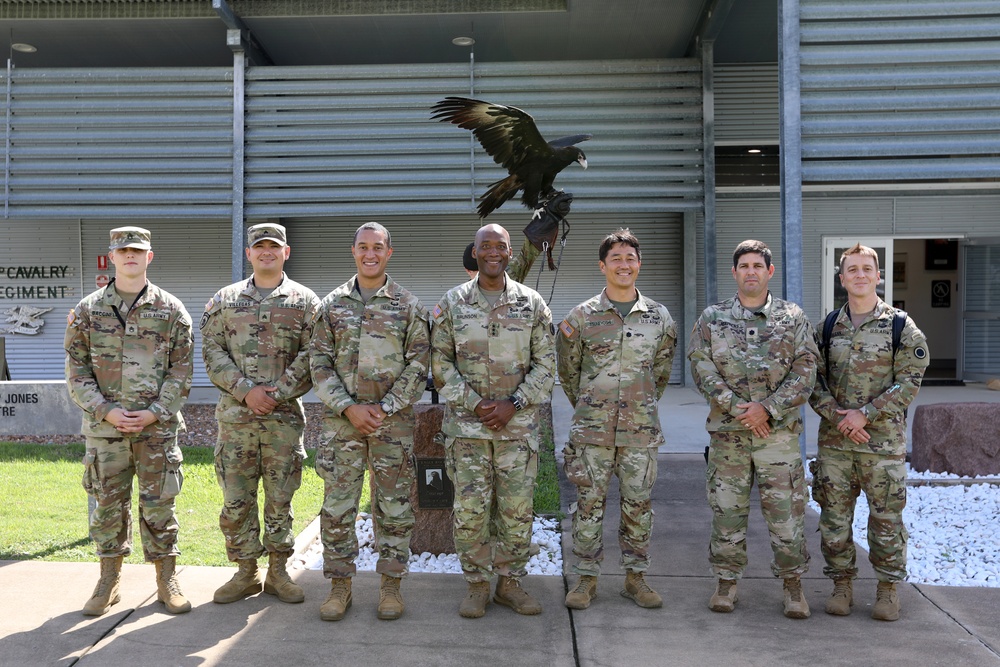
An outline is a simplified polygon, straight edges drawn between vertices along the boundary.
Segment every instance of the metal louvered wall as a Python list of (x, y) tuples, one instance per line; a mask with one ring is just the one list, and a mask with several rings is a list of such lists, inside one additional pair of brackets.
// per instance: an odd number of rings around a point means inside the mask
[(832, 181), (945, 181), (1000, 178), (1000, 114), (996, 113), (1000, 90), (1000, 4), (995, 0), (800, 0), (803, 180), (807, 182)]
[(464, 214), (474, 212), (476, 198), (504, 174), (464, 129), (430, 120), (430, 106), (447, 95), (472, 96), (524, 108), (532, 114), (546, 139), (587, 131), (595, 138), (581, 145), (591, 166), (586, 172), (573, 164), (560, 175), (556, 185), (578, 196), (574, 209), (589, 212), (655, 212), (700, 209), (703, 201), (701, 141), (701, 75), (698, 60), (682, 60), (476, 64), (472, 92), (468, 65), (251, 68), (246, 76), (246, 218), (352, 215)]
[(777, 64), (717, 65), (714, 69), (715, 110), (715, 132), (716, 146), (770, 143), (777, 144), (779, 124), (778, 109), (779, 86)]
[(215, 68), (178, 69), (25, 69), (5, 72), (7, 137), (5, 152), (4, 218), (84, 217), (122, 218), (139, 217), (228, 217), (232, 200), (232, 70)]

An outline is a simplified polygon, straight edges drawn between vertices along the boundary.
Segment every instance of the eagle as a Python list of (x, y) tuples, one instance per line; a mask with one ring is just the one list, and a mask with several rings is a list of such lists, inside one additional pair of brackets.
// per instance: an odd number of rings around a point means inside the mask
[(591, 138), (592, 134), (577, 134), (546, 142), (538, 130), (531, 115), (518, 108), (462, 97), (447, 97), (432, 106), (432, 119), (451, 123), (471, 131), (494, 161), (509, 171), (509, 176), (491, 184), (480, 200), (478, 210), (480, 218), (484, 218), (522, 190), (521, 202), (528, 208), (537, 210), (556, 192), (552, 184), (557, 174), (575, 161), (587, 169), (586, 155), (574, 145)]

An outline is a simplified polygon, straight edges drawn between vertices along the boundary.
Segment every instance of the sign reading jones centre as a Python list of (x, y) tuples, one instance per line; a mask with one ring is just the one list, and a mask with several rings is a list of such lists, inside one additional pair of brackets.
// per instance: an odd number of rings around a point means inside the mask
[(6, 381), (0, 383), (0, 435), (71, 435), (81, 433), (82, 413), (72, 402), (65, 381), (48, 381), (26, 382)]

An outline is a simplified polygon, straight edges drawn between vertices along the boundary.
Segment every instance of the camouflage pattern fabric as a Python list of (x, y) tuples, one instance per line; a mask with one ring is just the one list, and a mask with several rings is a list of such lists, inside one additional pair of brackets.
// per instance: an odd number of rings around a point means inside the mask
[(758, 313), (744, 308), (736, 297), (706, 308), (695, 324), (692, 332), (688, 356), (695, 382), (711, 406), (706, 428), (709, 432), (746, 430), (734, 414), (737, 404), (754, 401), (761, 403), (771, 416), (770, 425), (772, 431), (787, 429), (794, 433), (800, 432), (802, 427), (798, 407), (806, 403), (815, 382), (818, 350), (814, 340), (812, 326), (797, 304), (773, 298), (769, 293), (765, 306)]
[[(377, 571), (399, 577), (406, 573), (414, 517), (409, 498), (414, 481), (413, 448), (414, 417), (412, 407), (425, 390), (429, 361), (429, 332), (426, 312), (415, 296), (386, 276), (386, 283), (366, 303), (361, 300), (354, 277), (324, 297), (311, 344), (311, 370), (316, 393), (325, 406), (323, 441), (317, 452), (317, 472), (325, 480), (325, 496), (321, 518), (326, 578), (353, 576), (358, 548), (354, 526), (365, 467), (371, 467), (374, 490), (372, 509), (379, 556)], [(375, 404), (383, 402), (391, 413), (374, 433), (364, 437), (343, 413), (353, 404)]]
[[(221, 423), (214, 458), (218, 482), (223, 492), (223, 505), (218, 523), (226, 541), (227, 556), (232, 561), (247, 559), (255, 560), (266, 552), (286, 553), (293, 551), (294, 543), (292, 498), (300, 486), (304, 458), (306, 454), (303, 442), (303, 424), (267, 416), (250, 423), (237, 422)], [(258, 504), (258, 487), (261, 482), (264, 490), (264, 530), (261, 534)]]
[[(294, 544), (292, 498), (299, 486), (305, 452), (303, 443), (304, 413), (300, 398), (311, 387), (308, 347), (319, 303), (316, 293), (283, 275), (281, 283), (265, 298), (258, 290), (252, 277), (219, 290), (208, 303), (201, 320), (204, 362), (210, 379), (221, 391), (216, 413), (219, 429), (215, 452), (215, 466), (224, 501), (219, 518), (230, 560), (258, 558), (265, 551), (290, 552)], [(268, 415), (257, 415), (243, 402), (250, 390), (259, 385), (278, 387), (269, 395), (279, 403)], [(263, 481), (265, 535), (261, 536), (258, 503), (258, 485)]]
[(397, 577), (404, 576), (408, 570), (409, 546), (415, 520), (410, 500), (410, 494), (415, 482), (413, 447), (414, 414), (412, 409), (407, 409), (385, 419), (382, 426), (370, 436), (363, 436), (348, 422), (317, 451), (316, 470), (325, 483), (325, 496), (320, 516), (321, 536), (324, 549), (324, 575), (328, 578), (350, 577), (356, 573), (355, 559), (359, 552), (355, 525), (366, 469), (371, 468), (373, 493), (371, 505), (378, 558), (376, 572)]
[(106, 438), (91, 436), (86, 437), (86, 452), (84, 458), (83, 487), (98, 503), (89, 520), (90, 534), (99, 557), (129, 556), (132, 548), (131, 504), (133, 475), (138, 478), (140, 528), (144, 557), (148, 562), (180, 554), (177, 546), (178, 526), (175, 515), (175, 497), (180, 493), (183, 483), (183, 475), (181, 470), (182, 454), (175, 437), (162, 438), (155, 436), (138, 435), (131, 437)]
[[(96, 500), (97, 508), (90, 517), (90, 533), (101, 558), (131, 553), (131, 499), (133, 475), (139, 478), (141, 533), (146, 560), (156, 560), (177, 553), (177, 527), (173, 500), (182, 487), (181, 452), (176, 443), (176, 431), (184, 426), (180, 411), (191, 387), (193, 347), (190, 316), (179, 300), (149, 282), (130, 310), (117, 293), (113, 283), (87, 296), (70, 312), (65, 338), (67, 384), (72, 400), (84, 411), (83, 430), (88, 445), (84, 460), (83, 486)], [(103, 418), (115, 407), (130, 411), (149, 410), (158, 418), (140, 433), (125, 436)]]
[(906, 481), (905, 454), (895, 455), (877, 454), (819, 447), (819, 457), (811, 464), (813, 475), (813, 499), (822, 506), (820, 522), (821, 547), (826, 563), (823, 573), (830, 578), (855, 577), (858, 571), (852, 527), (857, 499), (861, 490), (865, 491), (870, 511), (868, 525), (869, 559), (879, 580), (887, 582), (905, 581), (908, 533), (901, 516), (906, 504)]
[[(431, 362), (435, 384), (447, 404), (442, 429), (446, 436), (485, 439), (527, 439), (537, 448), (538, 405), (550, 399), (555, 377), (555, 360), (551, 313), (538, 292), (507, 278), (506, 288), (494, 307), (489, 306), (475, 279), (451, 289), (434, 309)], [(481, 423), (473, 409), (484, 399), (507, 400), (516, 394), (525, 405), (501, 431), (492, 432)]]
[[(527, 439), (486, 440), (448, 437), (446, 441), (446, 467), (454, 485), (455, 546), (467, 582), (489, 581), (492, 575), (518, 578), (525, 576), (531, 538), (534, 487), (537, 475), (538, 457), (536, 450)], [(496, 509), (490, 512), (493, 501)]]
[(612, 473), (619, 478), (621, 517), (618, 535), (621, 552), (621, 565), (623, 569), (641, 572), (649, 569), (649, 549), (653, 520), (651, 508), (651, 492), (657, 476), (657, 450), (655, 446), (646, 448), (567, 444), (563, 451), (569, 480), (582, 479), (586, 482), (577, 486), (577, 502), (570, 508), (573, 515), (573, 553), (580, 559), (573, 569), (576, 574), (598, 576), (603, 558), (603, 523), (608, 487)]
[(771, 570), (776, 577), (783, 578), (801, 575), (807, 571), (809, 559), (804, 532), (805, 498), (804, 472), (799, 452), (798, 438), (787, 429), (782, 429), (761, 440), (748, 431), (738, 432), (719, 431), (711, 433), (708, 465), (706, 475), (708, 498), (713, 514), (709, 559), (713, 574), (718, 578), (740, 579), (747, 564), (746, 540), (751, 488), (756, 479), (760, 496), (761, 510), (768, 527), (773, 555)]
[(111, 410), (117, 408), (132, 411), (149, 409), (158, 419), (142, 431), (143, 436), (172, 437), (184, 426), (180, 410), (190, 390), (193, 367), (193, 344), (190, 317), (180, 300), (150, 283), (130, 309), (118, 295), (112, 283), (88, 295), (70, 312), (64, 343), (66, 354), (66, 376), (71, 398), (84, 411), (83, 432), (85, 436), (116, 438), (121, 436), (114, 425), (103, 420)]
[(614, 447), (652, 447), (664, 442), (658, 411), (658, 402), (668, 384), (676, 342), (676, 326), (667, 308), (637, 293), (638, 300), (624, 321), (603, 290), (602, 293), (575, 307), (561, 324), (557, 335), (558, 371), (564, 392), (575, 409), (569, 439), (576, 445), (590, 444)]
[[(866, 493), (870, 510), (868, 538), (870, 560), (880, 581), (895, 582), (906, 580), (907, 532), (901, 515), (906, 504), (905, 467), (906, 441), (906, 410), (917, 394), (929, 361), (925, 336), (907, 316), (899, 347), (893, 359), (891, 333), (895, 309), (879, 300), (873, 313), (855, 330), (846, 306), (840, 311), (831, 333), (828, 370), (824, 355), (820, 355), (816, 382), (810, 402), (820, 417), (818, 457), (814, 469), (813, 497), (822, 507), (820, 525), (822, 551), (826, 560), (825, 574), (833, 578), (857, 575), (856, 556), (852, 527), (856, 503), (860, 489)], [(864, 427), (870, 438), (866, 443), (855, 443), (836, 429), (842, 418), (837, 409), (861, 409), (870, 422)]]
[[(930, 360), (925, 336), (908, 316), (903, 330), (900, 347), (893, 359), (891, 339), (892, 321), (896, 311), (879, 299), (876, 308), (857, 330), (853, 326), (846, 306), (842, 308), (831, 333), (828, 371), (824, 354), (818, 356), (817, 380), (809, 403), (822, 418), (819, 430), (819, 444), (827, 448), (897, 456), (906, 454), (906, 410), (917, 394)], [(856, 444), (835, 428), (843, 417), (837, 414), (837, 409), (861, 409), (870, 422), (864, 429), (871, 437), (868, 443)], [(821, 332), (817, 332), (817, 345), (820, 341)]]
[(541, 251), (532, 244), (529, 240), (525, 239), (519, 252), (510, 262), (506, 270), (507, 275), (515, 281), (519, 283), (525, 283), (527, 278), (534, 263)]

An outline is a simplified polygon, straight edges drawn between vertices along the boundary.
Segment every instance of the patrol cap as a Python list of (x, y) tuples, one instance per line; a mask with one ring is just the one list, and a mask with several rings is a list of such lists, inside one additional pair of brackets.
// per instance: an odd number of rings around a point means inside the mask
[(109, 250), (115, 250), (128, 247), (146, 250), (151, 249), (151, 232), (143, 228), (132, 226), (114, 228), (110, 232), (110, 241)]
[(463, 255), (463, 265), (466, 270), (471, 271), (479, 271), (477, 259), (471, 254), (475, 243), (470, 243), (466, 248)]
[(248, 243), (248, 247), (252, 247), (259, 242), (266, 240), (271, 240), (282, 246), (287, 245), (285, 227), (279, 224), (273, 223), (262, 223), (250, 227), (247, 232)]

